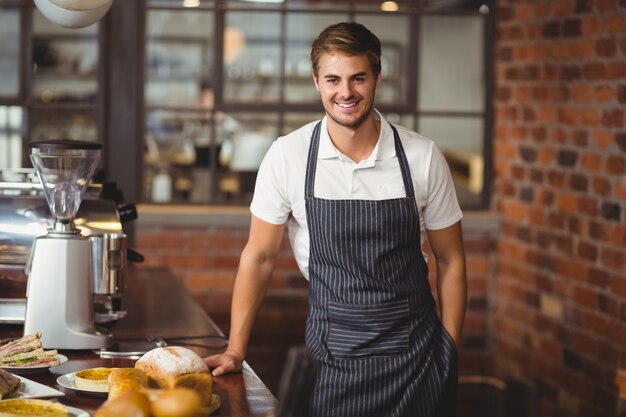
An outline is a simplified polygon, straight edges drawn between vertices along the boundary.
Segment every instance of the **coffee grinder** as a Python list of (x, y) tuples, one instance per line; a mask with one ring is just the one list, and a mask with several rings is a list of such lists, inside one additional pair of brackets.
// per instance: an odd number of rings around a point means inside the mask
[(28, 279), (24, 334), (41, 332), (44, 348), (73, 349), (99, 349), (110, 345), (111, 336), (97, 331), (94, 325), (94, 310), (92, 292), (92, 246), (89, 240), (81, 234), (73, 222), (86, 189), (91, 180), (99, 161), (102, 146), (96, 143), (68, 140), (53, 140), (29, 144), (30, 158), (42, 185), (44, 194), (54, 220), (52, 226), (45, 235), (37, 237), (34, 242), (27, 267)]

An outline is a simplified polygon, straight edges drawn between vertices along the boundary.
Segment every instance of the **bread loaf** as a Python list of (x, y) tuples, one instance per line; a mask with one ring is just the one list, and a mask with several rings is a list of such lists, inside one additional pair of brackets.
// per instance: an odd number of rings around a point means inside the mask
[(94, 417), (150, 417), (150, 404), (147, 395), (142, 391), (126, 391), (117, 396), (113, 399), (109, 399), (97, 409)]
[(108, 381), (108, 387), (109, 391), (108, 396), (108, 400), (113, 400), (125, 392), (134, 391), (140, 391), (148, 387), (148, 382), (146, 374), (139, 369), (133, 368), (113, 368), (109, 374)]
[(144, 354), (135, 364), (135, 368), (142, 371), (147, 375), (149, 385), (164, 389), (183, 387), (191, 388), (200, 395), (203, 406), (209, 405), (212, 400), (213, 380), (208, 368), (200, 356), (191, 350), (180, 346), (171, 346), (173, 347), (156, 348)]

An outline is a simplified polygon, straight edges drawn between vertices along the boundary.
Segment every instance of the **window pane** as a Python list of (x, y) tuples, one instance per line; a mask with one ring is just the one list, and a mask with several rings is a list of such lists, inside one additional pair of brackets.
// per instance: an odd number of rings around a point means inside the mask
[(419, 117), (419, 133), (434, 141), (441, 150), (446, 158), (451, 169), (459, 197), (462, 205), (479, 204), (484, 182), (484, 170), (483, 147), (484, 121), (481, 117)]
[(265, 154), (278, 135), (277, 129), (278, 123), (278, 115), (273, 113), (237, 113), (232, 115), (236, 124), (231, 134), (227, 136), (220, 150), (219, 160), (227, 169), (220, 174), (218, 185), (218, 198), (223, 201), (249, 202), (252, 196), (258, 168)]
[(286, 85), (285, 90), (285, 100), (289, 102), (320, 102), (319, 95), (313, 84), (310, 54), (312, 42), (324, 28), (331, 24), (349, 19), (346, 14), (292, 14), (287, 16), (286, 32), (287, 46), (285, 68)]
[(19, 11), (16, 9), (0, 8), (0, 39), (3, 39), (0, 43), (0, 74), (2, 74), (2, 82), (0, 82), (0, 96), (17, 96), (19, 92), (19, 53), (20, 31), (19, 23), (20, 21)]
[(419, 68), (419, 110), (446, 111), (484, 111), (484, 104), (485, 84), (483, 62), (483, 18), (479, 16), (426, 16), (421, 19)]
[(212, 83), (213, 63), (213, 36), (214, 16), (213, 12), (195, 11), (149, 11), (147, 25), (147, 37), (146, 70), (147, 78), (145, 95), (147, 106), (164, 106), (195, 107), (200, 101), (202, 89), (209, 88)]
[(409, 53), (408, 43), (410, 39), (410, 22), (408, 16), (399, 16), (388, 14), (365, 14), (357, 16), (357, 21), (363, 24), (380, 39), (382, 48), (381, 64), (382, 68), (382, 82), (376, 93), (376, 103), (393, 104), (408, 103), (407, 89), (408, 70), (406, 60)]
[(35, 141), (55, 139), (66, 139), (90, 141), (95, 142), (98, 140), (96, 122), (96, 115), (94, 110), (76, 110), (34, 109), (31, 114), (31, 141)]
[(34, 77), (32, 94), (36, 101), (44, 103), (56, 102), (71, 103), (91, 103), (95, 102), (97, 91), (98, 47), (98, 24), (78, 29), (67, 29), (54, 24), (44, 18), (36, 8), (34, 12), (33, 55), (33, 67)]
[(279, 98), (279, 69), (281, 64), (280, 57), (280, 14), (272, 12), (228, 12), (226, 16), (226, 26), (224, 36), (224, 101), (229, 102), (277, 102)]
[(22, 162), (22, 139), (21, 132), (23, 120), (23, 111), (21, 107), (15, 106), (0, 106), (0, 169), (15, 168), (21, 168)]

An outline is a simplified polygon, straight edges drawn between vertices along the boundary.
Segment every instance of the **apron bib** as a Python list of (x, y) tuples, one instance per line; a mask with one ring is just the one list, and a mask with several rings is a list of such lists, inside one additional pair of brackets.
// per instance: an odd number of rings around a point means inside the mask
[(454, 415), (456, 399), (456, 349), (450, 336), (441, 325), (428, 282), (428, 268), (421, 251), (419, 215), (407, 160), (396, 129), (391, 125), (407, 197), (387, 200), (332, 200), (315, 198), (313, 193), (321, 122), (314, 129), (308, 156), (305, 184), (305, 204), (310, 237), (309, 277), (310, 281), (309, 304), (310, 310), (306, 328), (306, 342), (313, 358), (320, 364), (310, 406), (310, 417), (446, 417)]

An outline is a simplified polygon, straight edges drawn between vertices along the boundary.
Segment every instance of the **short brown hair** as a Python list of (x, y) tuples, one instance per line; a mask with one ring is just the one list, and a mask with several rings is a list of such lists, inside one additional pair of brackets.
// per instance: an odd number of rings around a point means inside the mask
[(311, 54), (311, 61), (315, 77), (317, 77), (319, 68), (319, 62), (323, 54), (334, 52), (339, 52), (350, 55), (366, 55), (370, 63), (371, 69), (376, 78), (381, 73), (381, 46), (380, 41), (377, 36), (361, 24), (354, 22), (342, 22), (328, 26), (322, 31), (312, 45)]

